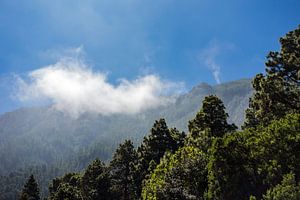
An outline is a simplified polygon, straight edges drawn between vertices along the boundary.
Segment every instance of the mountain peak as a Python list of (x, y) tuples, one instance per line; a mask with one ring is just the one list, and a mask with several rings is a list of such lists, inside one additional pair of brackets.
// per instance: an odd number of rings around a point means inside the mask
[(213, 87), (210, 85), (204, 82), (203, 82), (198, 85), (193, 87), (191, 91), (189, 92), (194, 95), (205, 93), (211, 93), (213, 91)]

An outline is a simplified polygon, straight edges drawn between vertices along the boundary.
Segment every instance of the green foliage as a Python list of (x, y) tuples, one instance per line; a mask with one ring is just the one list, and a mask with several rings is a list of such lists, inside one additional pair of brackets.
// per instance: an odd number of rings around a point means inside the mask
[[(143, 142), (139, 148), (138, 149), (139, 157), (141, 157), (148, 163), (152, 160), (153, 160), (157, 163), (159, 163), (160, 158), (164, 155), (167, 150), (174, 151), (178, 149), (177, 143), (183, 144), (182, 143), (183, 139), (180, 134), (176, 129), (173, 129), (172, 134), (167, 125), (164, 119), (159, 119), (161, 120), (156, 121), (151, 129), (151, 133), (147, 136), (144, 138)], [(176, 141), (176, 139), (180, 140), (181, 141)]]
[(253, 81), (253, 85), (255, 92), (249, 103), (249, 107), (246, 111), (246, 120), (243, 128), (255, 127), (259, 125), (268, 125), (272, 120), (279, 119), (285, 116), (286, 114), (291, 113), (299, 112), (300, 106), (300, 91), (298, 87), (287, 82), (281, 77), (277, 75), (271, 75), (263, 76), (262, 74), (258, 74)]
[(299, 166), (300, 160), (300, 114), (291, 114), (279, 120), (272, 122), (268, 127), (264, 128), (260, 128), (256, 134), (260, 134), (254, 138), (250, 138), (248, 143), (252, 151), (252, 159), (261, 164), (257, 167), (260, 169), (259, 173), (265, 177), (266, 183), (272, 185), (277, 182), (278, 183), (283, 175), (288, 173), (291, 171), (295, 172), (297, 176), (300, 175), (300, 170)]
[(251, 195), (249, 199), (250, 200), (257, 200), (256, 197)]
[(27, 181), (31, 174), (34, 174), (34, 176), (39, 186), (39, 191), (41, 199), (42, 199), (48, 196), (48, 190), (49, 182), (54, 178), (60, 176), (64, 174), (63, 170), (58, 168), (60, 166), (58, 165), (53, 166), (39, 165), (32, 165), (34, 166), (30, 166), (16, 170), (13, 171), (8, 174), (4, 175), (0, 175), (0, 200), (14, 200), (19, 198), (19, 195), (23, 187), (25, 182)]
[(233, 124), (228, 124), (227, 121), (228, 115), (225, 111), (225, 107), (220, 99), (216, 96), (210, 95), (203, 100), (202, 107), (193, 120), (189, 121), (188, 125), (190, 134), (188, 136), (186, 145), (192, 145), (197, 147), (201, 149), (202, 151), (207, 152), (211, 145), (213, 138), (217, 137), (221, 137), (227, 132), (232, 132), (238, 128)]
[(83, 200), (82, 194), (80, 190), (75, 186), (73, 186), (68, 183), (62, 183), (54, 194), (48, 199), (53, 200)]
[(288, 174), (283, 177), (283, 178), (282, 182), (274, 187), (268, 190), (266, 194), (263, 197), (264, 200), (299, 200), (300, 198), (300, 186), (299, 182), (297, 185), (295, 178), (295, 174), (291, 173)]
[(214, 138), (220, 138), (227, 132), (233, 132), (237, 127), (233, 124), (228, 124), (227, 121), (228, 114), (225, 112), (225, 108), (222, 102), (218, 97), (212, 95), (205, 98), (203, 102), (203, 106), (194, 119), (189, 122), (189, 126), (190, 134), (186, 146), (175, 153), (175, 154), (165, 157), (154, 171), (146, 182), (146, 184), (143, 190), (143, 199), (205, 199), (207, 188), (207, 179), (208, 173), (207, 169), (208, 159), (208, 149), (210, 148), (211, 142)]
[(86, 169), (83, 173), (70, 173), (60, 178), (55, 178), (49, 188), (50, 194), (49, 199), (54, 200), (67, 198), (72, 199), (86, 199), (90, 200), (95, 199), (138, 199), (142, 184), (141, 184), (148, 172), (154, 170), (161, 157), (165, 154), (166, 151), (175, 152), (178, 148), (184, 144), (185, 133), (179, 132), (176, 128), (168, 129), (164, 119), (160, 120), (155, 122), (150, 135), (144, 138), (144, 142), (139, 149), (139, 155), (134, 148), (133, 143), (129, 140), (125, 140), (125, 142), (118, 147), (108, 168), (98, 159), (94, 160)]
[(300, 114), (291, 114), (282, 119), (272, 122), (268, 127), (259, 127), (256, 129), (251, 129), (227, 135), (223, 138), (219, 138), (214, 141), (210, 151), (211, 153), (208, 166), (209, 179), (209, 186), (208, 195), (209, 199), (249, 199), (250, 194), (261, 197), (265, 190), (275, 184), (279, 183), (282, 176), (292, 171), (298, 176), (300, 175), (299, 162), (300, 164)]
[(49, 197), (50, 200), (75, 199), (75, 200), (79, 199), (90, 200), (104, 200), (111, 199), (110, 186), (110, 181), (109, 172), (107, 168), (100, 160), (96, 159), (91, 163), (83, 173), (69, 173), (60, 178), (53, 179), (53, 180), (49, 187), (50, 196)]
[[(186, 140), (184, 132), (180, 132), (175, 128), (169, 129), (163, 118), (155, 122), (149, 135), (144, 138), (142, 143), (136, 152), (131, 141), (127, 140), (118, 147), (108, 167), (98, 159), (94, 160), (82, 173), (69, 173), (59, 178), (54, 178), (49, 187), (49, 200), (60, 200), (65, 199), (74, 200), (119, 199), (123, 200), (136, 199), (174, 199), (182, 200), (186, 199), (213, 200), (254, 200), (258, 199), (269, 200), (300, 200), (300, 187), (299, 183), (300, 171), (300, 81), (300, 27), (288, 33), (285, 37), (280, 39), (281, 47), (280, 52), (270, 52), (266, 65), (266, 75), (258, 74), (253, 81), (255, 92), (251, 99), (249, 108), (246, 112), (246, 120), (242, 131), (236, 132), (236, 125), (227, 123), (228, 115), (225, 111), (225, 107), (222, 101), (216, 96), (210, 95), (204, 99), (202, 108), (188, 124), (190, 134)], [(85, 164), (95, 156), (95, 154), (106, 152), (107, 145), (95, 145), (93, 150), (84, 153), (76, 159), (71, 159), (70, 165), (57, 165), (65, 169), (72, 166), (79, 170), (84, 168)], [(19, 199), (40, 199), (38, 186), (32, 174), (24, 187)], [(8, 176), (1, 176), (0, 186), (6, 190), (11, 188), (13, 184), (6, 185), (7, 181), (18, 182), (24, 174), (15, 173)], [(212, 87), (203, 85), (199, 88), (194, 88), (191, 93), (199, 97), (202, 89), (214, 95)], [(0, 191), (0, 198), (12, 198), (11, 194)], [(188, 99), (182, 97), (176, 103), (176, 107)], [(46, 163), (60, 160), (49, 156)], [(219, 86), (215, 88), (224, 91), (224, 87), (230, 90), (230, 86)], [(65, 148), (59, 141), (55, 142), (61, 149)], [(227, 99), (231, 96), (220, 93)], [(13, 162), (6, 162), (11, 166)]]
[(279, 119), (289, 113), (299, 113), (300, 107), (300, 26), (295, 30), (290, 32), (284, 37), (280, 39), (281, 47), (280, 52), (270, 52), (267, 57), (266, 68), (266, 76), (259, 74), (255, 77), (252, 83), (255, 90), (254, 94), (250, 101), (249, 107), (246, 111), (246, 119), (243, 128), (255, 127), (259, 125), (266, 125), (275, 119)]
[(135, 179), (137, 190), (138, 197), (140, 196), (142, 187), (142, 182), (151, 171), (149, 171), (155, 167), (158, 163), (159, 165), (160, 160), (164, 155), (166, 151), (175, 152), (184, 142), (185, 134), (178, 131), (179, 130), (173, 129), (169, 130), (169, 129), (164, 119), (159, 119), (161, 120), (155, 122), (153, 126), (149, 135), (145, 137), (141, 145), (137, 150), (138, 154), (138, 163), (135, 170)]
[(82, 176), (81, 183), (84, 196), (86, 199), (97, 200), (103, 200), (110, 199), (111, 197), (110, 187), (111, 185), (110, 181), (109, 172), (105, 165), (100, 160), (96, 159), (89, 165)]
[[(211, 143), (206, 152), (196, 145), (189, 143), (175, 151), (166, 150), (166, 152), (158, 165), (152, 158), (148, 165), (149, 173), (143, 183), (142, 199), (210, 199), (214, 200), (221, 199), (229, 200), (257, 199), (266, 198), (281, 195), (277, 198), (287, 195), (287, 190), (291, 191), (290, 186), (276, 186), (284, 175), (292, 171), (298, 176), (300, 175), (299, 165), (300, 161), (300, 114), (291, 114), (279, 120), (274, 121), (266, 127), (260, 126), (255, 129), (248, 129), (243, 131), (226, 133), (223, 137), (211, 137)], [(134, 178), (139, 172), (135, 161), (137, 156), (131, 141), (125, 141), (116, 151), (110, 165), (110, 174), (102, 161), (96, 160), (88, 166), (83, 174), (70, 173), (61, 178), (55, 179), (50, 187), (50, 199), (137, 199), (139, 190)], [(156, 125), (153, 131), (169, 129)]]
[(206, 174), (207, 174), (206, 167), (207, 161), (207, 157), (200, 149), (191, 146), (187, 146), (180, 149), (173, 155), (169, 154), (164, 157), (146, 182), (142, 194), (142, 199), (202, 199), (203, 194), (207, 187)]
[(39, 184), (41, 198), (48, 197), (48, 187), (49, 183), (53, 178), (63, 176), (65, 173), (84, 170), (95, 158), (99, 158), (106, 163), (110, 161), (115, 150), (124, 139), (131, 138), (135, 145), (139, 145), (148, 129), (158, 117), (165, 117), (168, 121), (170, 125), (175, 126), (180, 130), (186, 130), (188, 121), (195, 115), (199, 107), (199, 101), (209, 94), (216, 94), (224, 100), (227, 110), (231, 115), (231, 120), (240, 125), (243, 121), (243, 113), (248, 101), (248, 97), (252, 92), (249, 79), (244, 79), (213, 86), (206, 84), (201, 84), (195, 87), (192, 91), (177, 98), (175, 104), (157, 109), (146, 111), (138, 115), (119, 115), (105, 116), (86, 113), (75, 119), (47, 107), (33, 108), (22, 109), (1, 115), (0, 126), (0, 158), (1, 162), (0, 169), (0, 200), (15, 200), (22, 189), (24, 183), (30, 174), (34, 174)]
[(185, 137), (186, 139), (186, 134), (183, 132), (181, 132), (175, 128), (172, 128), (168, 131), (170, 131), (171, 138), (170, 143), (170, 148), (167, 150), (171, 150), (169, 151), (174, 152), (178, 149), (184, 145)]
[(33, 175), (31, 175), (28, 180), (24, 186), (24, 187), (20, 195), (20, 200), (40, 200), (40, 197), (38, 185)]
[(207, 197), (212, 200), (223, 199), (237, 199), (241, 200), (246, 198), (247, 192), (254, 188), (252, 177), (251, 175), (253, 174), (249, 155), (249, 151), (248, 147), (244, 145), (244, 138), (236, 133), (231, 135), (224, 138), (216, 138), (213, 142), (210, 152), (209, 162), (208, 167), (208, 192)]
[(283, 77), (286, 81), (293, 82), (299, 85), (300, 83), (300, 30), (300, 26), (298, 26), (298, 28), (286, 34), (285, 37), (280, 38), (280, 42), (281, 46), (280, 52), (270, 52), (266, 59), (268, 59), (266, 63), (267, 71), (268, 74), (273, 75), (271, 74), (276, 74), (281, 77)]
[(133, 143), (129, 140), (125, 140), (125, 142), (119, 146), (115, 153), (111, 162), (110, 163), (110, 170), (112, 185), (112, 192), (114, 196), (114, 199), (126, 200), (135, 199), (136, 197), (135, 191), (136, 191), (135, 185), (134, 182), (134, 171), (133, 173), (134, 164), (136, 164), (137, 158), (137, 153), (135, 149), (134, 148)]
[(225, 111), (225, 107), (223, 103), (217, 96), (211, 95), (206, 97), (205, 98), (202, 103), (202, 107), (200, 111), (198, 112), (193, 120), (189, 121), (189, 126), (188, 124), (189, 131), (192, 137), (194, 138), (198, 137), (200, 132), (207, 130), (209, 131), (210, 137), (222, 137), (226, 132), (230, 132), (236, 130), (237, 127), (233, 124), (228, 124), (227, 121), (228, 115)]
[(49, 200), (53, 200), (72, 199), (78, 200), (76, 199), (82, 199), (82, 192), (80, 189), (81, 178), (81, 174), (77, 173), (67, 173), (62, 177), (53, 179), (51, 184), (49, 186), (49, 194), (50, 192)]

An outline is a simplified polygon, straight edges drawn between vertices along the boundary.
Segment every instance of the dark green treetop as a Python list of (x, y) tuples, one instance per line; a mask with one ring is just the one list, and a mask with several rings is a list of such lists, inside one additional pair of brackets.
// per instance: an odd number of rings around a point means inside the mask
[(208, 199), (225, 199), (238, 200), (249, 199), (250, 193), (260, 199), (266, 190), (281, 182), (283, 176), (291, 172), (291, 170), (298, 178), (300, 174), (299, 162), (300, 164), (300, 114), (290, 114), (281, 119), (273, 121), (267, 126), (260, 126), (256, 129), (247, 129), (243, 131), (225, 135), (225, 138), (218, 138), (214, 140), (210, 153), (208, 168)]
[(208, 160), (208, 156), (207, 152), (210, 147), (211, 140), (214, 138), (222, 138), (223, 135), (228, 132), (233, 132), (237, 127), (233, 124), (228, 124), (227, 121), (228, 115), (225, 111), (225, 107), (220, 99), (216, 96), (210, 95), (205, 98), (201, 110), (197, 113), (195, 118), (189, 122), (189, 127), (190, 135), (185, 146), (169, 156), (165, 155), (164, 159), (159, 164), (156, 169), (152, 170), (151, 174), (145, 182), (142, 198), (145, 199), (205, 199), (204, 195), (208, 189), (207, 180), (208, 173), (207, 168)]
[(233, 124), (228, 124), (227, 121), (228, 115), (225, 111), (225, 107), (223, 103), (217, 96), (211, 95), (204, 98), (203, 102), (202, 107), (193, 120), (189, 121), (188, 127), (192, 137), (197, 137), (202, 132), (208, 129), (210, 136), (217, 137), (222, 137), (226, 132), (230, 132), (236, 130), (237, 127)]
[(67, 199), (71, 200), (79, 200), (83, 199), (82, 192), (80, 187), (81, 183), (81, 174), (77, 173), (68, 173), (63, 176), (64, 177), (59, 177), (52, 180), (51, 184), (49, 186), (49, 192), (50, 194), (48, 198), (50, 200), (63, 200)]
[(109, 172), (105, 164), (98, 159), (96, 159), (88, 166), (83, 175), (81, 181), (83, 193), (85, 198), (92, 200), (104, 200), (111, 199), (111, 195), (110, 188), (111, 184), (110, 179)]
[(128, 140), (125, 140), (124, 143), (120, 144), (115, 153), (111, 162), (110, 163), (110, 169), (112, 185), (112, 191), (114, 195), (115, 199), (126, 200), (135, 199), (135, 191), (134, 178), (133, 165), (136, 163), (137, 159), (137, 153), (135, 149), (134, 148), (132, 141)]
[(289, 113), (299, 113), (300, 109), (300, 36), (300, 25), (297, 29), (287, 33), (285, 37), (280, 38), (281, 48), (279, 52), (270, 52), (267, 57), (266, 68), (266, 75), (258, 74), (252, 82), (255, 92), (253, 96), (250, 100), (249, 108), (246, 111), (246, 119), (243, 128), (257, 127), (259, 125), (268, 125), (272, 120), (279, 119)]
[(28, 180), (24, 186), (24, 187), (20, 195), (20, 200), (39, 200), (40, 198), (39, 194), (39, 190), (38, 185), (33, 175), (31, 175)]
[(296, 83), (299, 87), (300, 81), (300, 27), (299, 25), (298, 28), (286, 34), (284, 37), (280, 38), (280, 42), (281, 46), (280, 52), (277, 52), (271, 51), (267, 57), (266, 68), (267, 73), (270, 75), (276, 74), (283, 78), (287, 81), (290, 81)]
[(166, 151), (170, 151), (173, 152), (175, 151), (180, 147), (178, 146), (183, 145), (183, 142), (185, 135), (184, 133), (180, 133), (178, 130), (174, 129), (169, 130), (169, 129), (164, 119), (159, 119), (161, 120), (156, 121), (151, 129), (151, 131), (149, 135), (145, 137), (141, 145), (138, 149), (138, 153), (139, 159), (141, 162), (145, 164), (144, 168), (147, 172), (149, 165), (150, 161), (152, 160), (157, 164), (159, 163), (160, 159), (161, 158), (162, 158)]
[[(149, 168), (152, 169), (159, 163), (161, 159), (167, 151), (174, 152), (182, 145), (185, 137), (184, 133), (180, 132), (175, 128), (170, 130), (167, 125), (164, 119), (161, 119), (157, 121), (156, 120), (148, 136), (144, 137), (143, 141), (141, 145), (137, 150), (138, 154), (138, 163), (136, 166), (136, 184), (138, 188), (137, 193), (139, 197), (142, 187), (142, 181), (150, 171)], [(151, 162), (151, 167), (149, 166)]]

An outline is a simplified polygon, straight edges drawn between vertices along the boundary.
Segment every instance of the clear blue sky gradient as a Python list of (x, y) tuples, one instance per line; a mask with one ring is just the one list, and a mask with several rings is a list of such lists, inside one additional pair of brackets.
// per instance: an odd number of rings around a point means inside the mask
[(20, 105), (11, 98), (10, 78), (11, 74), (25, 74), (30, 71), (55, 63), (56, 59), (53, 52), (58, 54), (68, 48), (83, 47), (86, 60), (92, 65), (94, 70), (109, 72), (109, 81), (113, 83), (120, 78), (134, 79), (145, 72), (159, 74), (162, 78), (178, 82), (186, 82), (187, 89), (201, 82), (212, 84), (216, 83), (211, 71), (199, 57), (202, 52), (214, 46), (218, 48), (218, 52), (213, 58), (214, 62), (220, 67), (220, 82), (225, 82), (242, 78), (251, 78), (256, 74), (264, 71), (264, 65), (265, 57), (270, 50), (279, 50), (279, 44), (278, 39), (287, 32), (296, 28), (300, 23), (300, 0), (294, 0), (132, 0), (113, 1), (109, 0), (23, 0), (19, 1), (7, 0), (0, 0), (0, 113), (14, 109)]

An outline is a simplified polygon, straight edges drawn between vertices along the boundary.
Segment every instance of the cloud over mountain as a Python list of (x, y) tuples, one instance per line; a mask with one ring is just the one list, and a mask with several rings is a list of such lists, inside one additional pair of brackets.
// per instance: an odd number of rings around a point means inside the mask
[(178, 84), (173, 82), (161, 80), (159, 76), (155, 75), (146, 75), (142, 77), (138, 77), (134, 80), (119, 79), (118, 84), (114, 85), (108, 82), (107, 77), (105, 73), (97, 72), (93, 71), (82, 59), (74, 58), (66, 58), (58, 61), (57, 63), (29, 72), (26, 78), (17, 77), (18, 81), (17, 98), (24, 103), (32, 101), (50, 101), (56, 109), (64, 111), (76, 116), (86, 112), (91, 112), (100, 113), (104, 115), (123, 113), (128, 114), (132, 114), (167, 104), (173, 101), (172, 95), (182, 89), (182, 84)]

